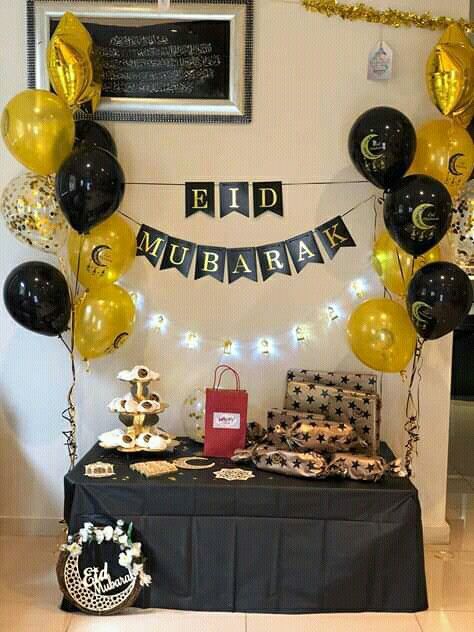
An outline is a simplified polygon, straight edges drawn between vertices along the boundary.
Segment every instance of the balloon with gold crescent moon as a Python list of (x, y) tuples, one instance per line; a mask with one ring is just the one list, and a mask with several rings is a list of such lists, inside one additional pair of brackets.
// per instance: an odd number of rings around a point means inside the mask
[(361, 145), (361, 151), (364, 157), (368, 160), (375, 160), (379, 158), (383, 155), (384, 151), (382, 150), (381, 154), (376, 154), (371, 151), (369, 147), (370, 142), (375, 139), (378, 138), (378, 134), (369, 134), (362, 140)]
[[(431, 230), (433, 227), (433, 223), (439, 222), (437, 217), (428, 219), (423, 216), (426, 210), (430, 208), (434, 208), (434, 204), (424, 203), (419, 205), (413, 210), (412, 217), (413, 224), (419, 229), (423, 231)], [(432, 222), (431, 224), (426, 223), (427, 221)]]
[(457, 165), (458, 161), (464, 158), (464, 154), (460, 153), (455, 153), (455, 154), (451, 156), (449, 160), (449, 164), (448, 168), (451, 174), (455, 176), (463, 176), (465, 172), (465, 164), (463, 167), (463, 171), (459, 171)]
[(422, 301), (415, 301), (412, 306), (412, 315), (414, 320), (420, 323), (424, 323), (425, 324), (429, 323), (432, 317), (432, 307), (428, 304)]
[(104, 254), (108, 251), (111, 251), (111, 247), (107, 245), (100, 245), (93, 248), (91, 252), (91, 259), (96, 266), (101, 267), (107, 267), (112, 261), (112, 257), (108, 254)]

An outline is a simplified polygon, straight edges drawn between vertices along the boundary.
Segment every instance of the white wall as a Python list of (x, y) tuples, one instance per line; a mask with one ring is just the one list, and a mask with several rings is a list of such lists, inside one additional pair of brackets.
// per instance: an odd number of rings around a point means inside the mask
[[(438, 34), (414, 29), (397, 30), (360, 23), (349, 24), (307, 13), (294, 2), (256, 0), (254, 123), (247, 126), (223, 126), (127, 124), (110, 124), (129, 181), (225, 181), (279, 179), (291, 181), (358, 179), (346, 152), (348, 130), (359, 112), (383, 103), (401, 109), (417, 124), (436, 115), (424, 88), (424, 62)], [(119, 369), (143, 362), (162, 373), (161, 393), (171, 404), (162, 424), (179, 433), (181, 403), (192, 387), (209, 384), (212, 369), (220, 359), (219, 341), (227, 337), (246, 342), (234, 362), (249, 392), (251, 416), (263, 421), (266, 408), (279, 405), (283, 396), (285, 371), (290, 365), (324, 370), (361, 368), (346, 346), (343, 321), (328, 329), (323, 308), (334, 302), (347, 311), (355, 304), (347, 288), (354, 277), (366, 276), (372, 294), (380, 295), (381, 287), (370, 272), (369, 258), (374, 228), (371, 205), (351, 215), (348, 222), (359, 248), (343, 250), (331, 264), (310, 267), (292, 278), (277, 275), (263, 285), (242, 281), (229, 287), (208, 278), (196, 282), (182, 278), (176, 271), (158, 272), (140, 258), (122, 284), (144, 296), (134, 337), (119, 353), (93, 363), (90, 375), (80, 369), (77, 390), (81, 455), (92, 445), (98, 433), (114, 426), (114, 420), (106, 410), (106, 403), (124, 388), (114, 377)], [(19, 528), (18, 518), (28, 517), (32, 526), (47, 529), (47, 520), (62, 515), (62, 477), (68, 465), (60, 431), (64, 428), (61, 416), (69, 383), (68, 358), (58, 341), (31, 334), (15, 325), (1, 304), (0, 309), (0, 425), (2, 440), (0, 451), (0, 523), (4, 529)], [(234, 214), (222, 220), (198, 216), (185, 220), (183, 189), (129, 187), (123, 206), (124, 211), (163, 230), (197, 242), (232, 245), (259, 244), (283, 239), (311, 228), (374, 192), (369, 184), (288, 188), (285, 193), (285, 218), (268, 215), (253, 221)], [(427, 348), (423, 376), (421, 441), (415, 481), (421, 493), (425, 526), (429, 539), (442, 539), (448, 532), (444, 518), (450, 375), (450, 338)], [(23, 0), (0, 5), (1, 106), (25, 85)], [(384, 379), (383, 437), (398, 451), (402, 446), (406, 387), (397, 375)], [(367, 82), (367, 55), (381, 35), (394, 47), (396, 73), (392, 82)], [(0, 280), (19, 262), (42, 257), (14, 240), (1, 224)], [(467, 16), (469, 0), (397, 1), (398, 7)], [(311, 324), (314, 339), (303, 349), (295, 348), (289, 330), (299, 322)], [(195, 352), (181, 347), (178, 337), (190, 328), (211, 341)], [(0, 185), (4, 185), (22, 169), (3, 149), (0, 156)], [(166, 313), (171, 323), (165, 337), (146, 328), (147, 317), (154, 312)], [(276, 354), (263, 359), (251, 347), (259, 336), (276, 338)]]

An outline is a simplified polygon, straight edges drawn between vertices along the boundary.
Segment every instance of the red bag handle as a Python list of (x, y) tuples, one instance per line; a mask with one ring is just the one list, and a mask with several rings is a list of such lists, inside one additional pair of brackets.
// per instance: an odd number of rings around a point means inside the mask
[[(214, 372), (214, 376), (213, 389), (219, 389), (221, 382), (223, 376), (226, 371), (231, 371), (235, 377), (237, 390), (241, 390), (240, 387), (240, 377), (237, 371), (231, 367), (227, 365), (218, 365)], [(217, 374), (220, 369), (224, 369), (220, 373), (217, 380)], [(215, 385), (217, 381), (217, 386)]]

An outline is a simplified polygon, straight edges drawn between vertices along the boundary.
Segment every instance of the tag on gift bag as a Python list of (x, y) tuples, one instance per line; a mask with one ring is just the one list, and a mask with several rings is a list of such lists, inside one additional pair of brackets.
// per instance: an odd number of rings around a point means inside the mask
[[(206, 402), (204, 455), (215, 457), (231, 457), (236, 449), (245, 447), (247, 423), (248, 393), (240, 388), (240, 377), (236, 370), (227, 365), (219, 365), (215, 370), (213, 387), (206, 389)], [(235, 379), (236, 388), (231, 390), (220, 388), (222, 377), (228, 371), (232, 372)]]

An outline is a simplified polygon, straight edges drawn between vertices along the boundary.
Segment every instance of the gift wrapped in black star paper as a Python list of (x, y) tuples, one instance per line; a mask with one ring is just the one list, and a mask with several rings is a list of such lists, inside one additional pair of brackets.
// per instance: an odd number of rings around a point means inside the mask
[[(282, 447), (286, 446), (286, 443), (282, 442), (282, 435), (281, 430), (286, 431), (296, 422), (303, 420), (319, 422), (327, 420), (325, 416), (321, 414), (300, 412), (298, 411), (274, 408), (267, 411), (267, 429), (268, 441), (273, 445), (277, 447)], [(279, 428), (278, 433), (275, 429)]]
[(330, 386), (324, 386), (311, 382), (289, 381), (287, 388), (287, 407), (300, 413), (305, 412), (324, 415), (328, 420), (336, 421), (350, 424), (367, 444), (367, 455), (374, 455), (378, 453), (380, 437), (380, 415), (381, 409), (379, 397), (375, 394), (358, 391), (352, 391)]
[[(322, 386), (327, 386), (341, 388), (347, 390), (375, 394), (378, 392), (378, 378), (376, 374), (366, 373), (334, 372), (330, 372), (302, 369), (289, 369), (287, 372), (287, 384), (294, 381), (298, 382), (318, 384)], [(287, 387), (287, 391), (284, 406), (286, 408), (290, 408), (291, 396)]]

